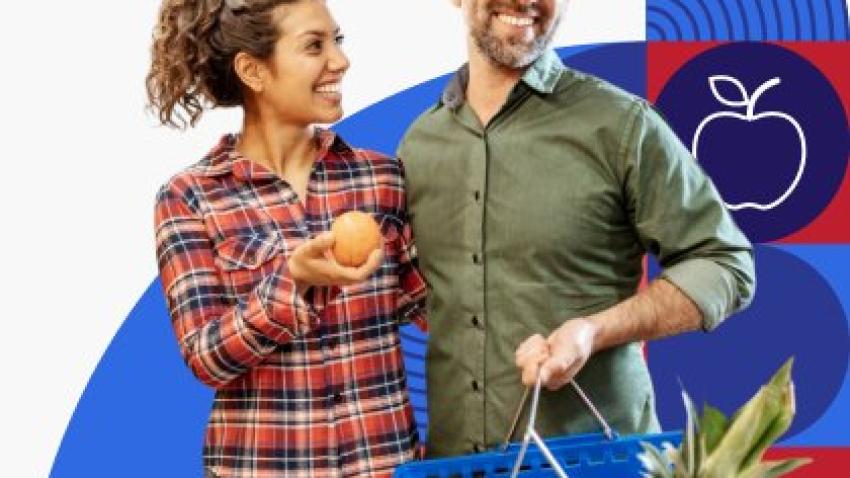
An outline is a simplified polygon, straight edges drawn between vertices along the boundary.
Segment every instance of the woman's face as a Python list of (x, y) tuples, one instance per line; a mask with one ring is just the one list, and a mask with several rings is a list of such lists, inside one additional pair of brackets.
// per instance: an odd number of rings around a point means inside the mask
[(266, 61), (269, 77), (259, 100), (266, 103), (281, 121), (302, 125), (317, 123), (331, 123), (341, 119), (342, 113), (340, 83), (349, 66), (349, 61), (341, 49), (342, 35), (323, 0), (303, 0), (297, 3), (279, 6), (275, 13), (281, 35), (277, 41), (272, 56)]

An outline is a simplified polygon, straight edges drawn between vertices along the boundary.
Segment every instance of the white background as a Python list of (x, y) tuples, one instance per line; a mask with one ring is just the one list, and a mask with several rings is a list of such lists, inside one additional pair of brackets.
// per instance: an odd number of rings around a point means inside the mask
[[(236, 110), (214, 112), (205, 116), (195, 130), (180, 133), (156, 126), (152, 117), (146, 114), (143, 81), (148, 66), (150, 37), (159, 1), (25, 1), (5, 3), (0, 19), (2, 46), (2, 172), (0, 184), (2, 215), (2, 334), (0, 356), (3, 369), (0, 409), (0, 475), (17, 478), (46, 477), (68, 421), (93, 369), (128, 312), (157, 273), (152, 232), (153, 197), (159, 185), (178, 170), (200, 158), (223, 132), (237, 130), (241, 120)], [(344, 31), (352, 67), (344, 84), (346, 114), (351, 114), (391, 94), (457, 68), (465, 56), (463, 25), (458, 11), (446, 0), (330, 0), (330, 5)], [(555, 46), (645, 39), (644, 0), (573, 0), (562, 24)]]

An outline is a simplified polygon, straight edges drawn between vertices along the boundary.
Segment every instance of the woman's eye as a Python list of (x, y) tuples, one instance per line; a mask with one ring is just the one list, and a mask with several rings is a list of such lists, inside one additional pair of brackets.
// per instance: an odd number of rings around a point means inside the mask
[(311, 51), (321, 51), (322, 47), (322, 43), (319, 39), (308, 44), (307, 49)]

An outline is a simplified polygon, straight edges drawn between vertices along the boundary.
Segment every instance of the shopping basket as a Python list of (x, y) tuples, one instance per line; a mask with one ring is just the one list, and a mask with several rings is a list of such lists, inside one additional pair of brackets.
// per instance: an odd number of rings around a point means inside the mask
[[(648, 442), (660, 448), (665, 442), (677, 447), (682, 439), (682, 431), (677, 431), (662, 433), (619, 436), (608, 425), (592, 403), (574, 381), (570, 384), (602, 426), (604, 432), (550, 438), (543, 440), (534, 429), (541, 383), (539, 378), (532, 394), (531, 413), (523, 441), (492, 449), (482, 453), (457, 457), (410, 462), (397, 467), (394, 478), (442, 478), (517, 477), (526, 478), (549, 477), (574, 478), (628, 478), (641, 476), (642, 466), (637, 455), (642, 452), (641, 442)], [(527, 389), (517, 414), (511, 434), (528, 395)], [(532, 440), (536, 446), (530, 446)]]

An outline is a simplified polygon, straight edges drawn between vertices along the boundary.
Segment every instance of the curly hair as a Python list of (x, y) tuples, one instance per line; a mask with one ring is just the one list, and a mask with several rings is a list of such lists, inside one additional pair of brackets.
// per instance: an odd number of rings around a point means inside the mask
[(146, 78), (146, 86), (149, 108), (156, 113), (160, 124), (178, 128), (195, 125), (206, 107), (245, 105), (242, 84), (234, 71), (233, 62), (237, 53), (243, 51), (257, 58), (265, 59), (270, 57), (280, 33), (275, 23), (274, 8), (280, 5), (296, 3), (300, 0), (163, 0), (154, 31), (151, 52), (151, 66)]

